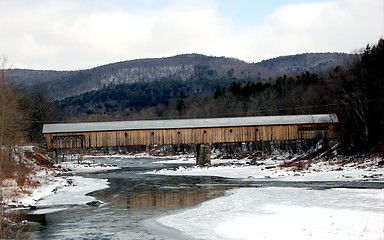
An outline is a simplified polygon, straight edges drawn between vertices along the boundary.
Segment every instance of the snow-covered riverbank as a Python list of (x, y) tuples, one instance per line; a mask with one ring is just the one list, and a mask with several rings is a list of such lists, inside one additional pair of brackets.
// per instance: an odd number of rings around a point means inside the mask
[[(199, 239), (250, 239), (274, 239), (278, 240), (283, 239), (320, 239), (350, 240), (357, 239), (384, 239), (384, 170), (379, 163), (382, 159), (367, 159), (363, 161), (353, 161), (340, 163), (320, 161), (311, 165), (308, 169), (299, 171), (295, 168), (280, 167), (285, 161), (281, 159), (271, 158), (255, 166), (246, 165), (244, 160), (238, 161), (232, 160), (232, 164), (221, 166), (224, 162), (218, 159), (212, 162), (220, 166), (210, 167), (180, 167), (174, 170), (164, 170), (147, 172), (151, 174), (213, 176), (232, 178), (239, 178), (244, 180), (283, 181), (374, 181), (383, 182), (383, 189), (339, 189), (317, 190), (298, 188), (283, 188), (279, 187), (263, 188), (244, 188), (231, 190), (224, 196), (204, 203), (194, 208), (159, 218), (157, 221), (162, 225)], [(176, 163), (172, 160), (161, 163)], [(184, 163), (189, 160), (183, 159)]]
[[(90, 196), (85, 195), (89, 193), (109, 188), (109, 183), (107, 179), (86, 178), (74, 175), (75, 176), (56, 177), (55, 181), (49, 182), (33, 192), (33, 194), (20, 199), (20, 202), (25, 205), (32, 205), (38, 207), (50, 207), (59, 205), (83, 205), (96, 199)], [(115, 170), (120, 168), (116, 166), (104, 165), (97, 164), (90, 162), (84, 162), (80, 164), (75, 162), (66, 162), (59, 165), (59, 169), (69, 169), (72, 174)]]
[[(250, 162), (246, 159), (237, 160), (229, 159), (222, 160), (218, 159), (212, 159), (213, 166), (207, 167), (201, 167), (197, 166), (189, 167), (182, 167), (172, 170), (167, 169), (149, 172), (151, 174), (174, 175), (212, 176), (231, 178), (237, 178), (245, 180), (256, 180), (293, 181), (384, 181), (384, 168), (379, 164), (384, 160), (378, 157), (355, 161), (323, 161), (319, 160), (315, 162), (311, 163), (304, 161), (288, 161), (283, 157), (274, 156), (261, 161)], [(169, 164), (182, 163), (189, 163), (193, 164), (195, 160), (187, 158), (173, 160), (161, 161), (157, 163)], [(298, 169), (299, 164), (307, 165), (301, 169)]]
[[(56, 166), (55, 170), (44, 169), (36, 172), (34, 176), (35, 180), (39, 182), (39, 186), (31, 187), (28, 188), (31, 194), (24, 194), (16, 196), (8, 195), (13, 197), (4, 199), (4, 202), (8, 205), (14, 207), (26, 207), (30, 206), (39, 208), (43, 207), (45, 208), (62, 205), (82, 205), (94, 200), (96, 199), (90, 196), (86, 196), (86, 194), (103, 189), (109, 188), (109, 183), (107, 179), (99, 179), (76, 176), (77, 173), (86, 173), (120, 169), (116, 166), (95, 164), (90, 162), (85, 162), (81, 164), (74, 162), (66, 162)], [(73, 176), (64, 176), (59, 173), (64, 172), (64, 171), (73, 173)], [(2, 191), (12, 191), (16, 187), (12, 185)]]
[(158, 222), (168, 227), (197, 238), (214, 240), (225, 239), (261, 239), (278, 240), (282, 239), (303, 240), (311, 239), (344, 240), (364, 239), (368, 240), (384, 238), (384, 189), (331, 189), (322, 191), (298, 188), (242, 188), (230, 191), (227, 195), (204, 203), (196, 207), (174, 214), (159, 218)]

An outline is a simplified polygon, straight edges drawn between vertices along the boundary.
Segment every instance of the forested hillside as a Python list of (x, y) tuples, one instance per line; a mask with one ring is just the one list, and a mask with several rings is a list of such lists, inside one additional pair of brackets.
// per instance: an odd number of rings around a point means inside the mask
[(319, 73), (320, 72), (324, 72), (330, 70), (330, 67), (340, 65), (344, 65), (350, 63), (355, 60), (359, 56), (357, 55), (341, 53), (318, 53), (316, 54), (300, 54), (288, 56), (282, 56), (262, 61), (257, 65), (263, 66), (269, 69), (273, 69), (276, 75), (286, 75), (297, 74), (301, 72), (306, 72), (306, 71)]
[(131, 114), (148, 107), (152, 107), (160, 104), (167, 105), (173, 100), (180, 99), (193, 96), (198, 98), (202, 93), (212, 93), (218, 87), (223, 87), (227, 86), (237, 79), (229, 78), (223, 79), (198, 79), (187, 81), (173, 80), (146, 82), (141, 82), (137, 83), (112, 85), (76, 96), (70, 97), (57, 101), (58, 105), (67, 115), (78, 116), (97, 114), (104, 114), (109, 115), (118, 114), (123, 118), (127, 117)]
[[(287, 72), (286, 77), (294, 78), (299, 75), (310, 70), (315, 73), (320, 73), (338, 66), (343, 66), (353, 61), (358, 55), (331, 53), (318, 53), (314, 54), (303, 54), (281, 57), (251, 64), (235, 59), (220, 57), (211, 57), (195, 54), (181, 55), (169, 58), (136, 60), (112, 64), (86, 71), (81, 71), (74, 76), (70, 75), (58, 81), (51, 81), (46, 88), (48, 92), (61, 92), (55, 96), (60, 96), (74, 88), (75, 93), (84, 92), (83, 94), (78, 94), (58, 100), (58, 104), (67, 117), (75, 118), (91, 116), (90, 119), (98, 119), (102, 115), (112, 115), (124, 119), (132, 115), (137, 115), (138, 110), (159, 105), (156, 111), (156, 115), (146, 114), (139, 117), (173, 117), (172, 115), (180, 116), (189, 111), (183, 106), (185, 97), (193, 97), (197, 103), (204, 96), (211, 95), (218, 88), (224, 89), (234, 83), (240, 85), (244, 84), (271, 83), (275, 82), (280, 72)], [(94, 86), (96, 78), (103, 79), (98, 85)], [(178, 102), (176, 112), (172, 111), (174, 103)], [(195, 112), (195, 116), (208, 115)], [(59, 82), (66, 83), (64, 88)], [(215, 110), (209, 110), (211, 116)]]
[(43, 85), (52, 99), (61, 99), (119, 84), (146, 83), (157, 81), (182, 81), (228, 79), (244, 79), (252, 81), (258, 81), (278, 76), (283, 72), (290, 74), (299, 74), (304, 71), (317, 71), (331, 68), (336, 65), (340, 65), (344, 64), (352, 59), (354, 55), (349, 54), (329, 53), (308, 53), (292, 56), (285, 56), (283, 61), (279, 58), (269, 60), (258, 63), (249, 63), (233, 58), (207, 56), (196, 54), (188, 54), (165, 58), (131, 60), (122, 62), (114, 63), (86, 70), (68, 71), (46, 71), (15, 69), (9, 70), (8, 74), (9, 78), (26, 86)]

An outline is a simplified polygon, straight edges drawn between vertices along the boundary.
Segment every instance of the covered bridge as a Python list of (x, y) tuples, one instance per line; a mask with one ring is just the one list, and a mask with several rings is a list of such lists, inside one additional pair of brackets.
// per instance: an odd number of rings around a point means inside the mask
[(317, 115), (301, 115), (269, 116), (226, 118), (184, 119), (162, 120), (149, 120), (127, 121), (71, 123), (45, 124), (43, 128), (43, 134), (46, 139), (48, 149), (56, 149), (92, 148), (122, 146), (143, 145), (154, 145), (203, 144), (245, 142), (266, 141), (281, 140), (332, 139), (335, 135), (335, 126), (338, 122), (336, 114), (319, 114)]

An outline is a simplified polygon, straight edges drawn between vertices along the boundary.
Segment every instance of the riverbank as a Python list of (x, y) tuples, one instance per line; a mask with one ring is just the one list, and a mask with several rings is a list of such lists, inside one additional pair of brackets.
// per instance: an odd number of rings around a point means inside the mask
[(65, 176), (61, 175), (56, 177), (50, 176), (50, 180), (46, 182), (32, 192), (32, 194), (19, 198), (17, 202), (23, 206), (33, 206), (33, 208), (42, 208), (58, 206), (84, 205), (92, 201), (96, 200), (95, 198), (87, 195), (89, 193), (109, 188), (109, 183), (107, 179), (103, 179), (87, 178), (75, 175), (78, 173), (85, 173), (107, 171), (119, 169), (117, 166), (106, 166), (89, 162), (77, 163), (67, 162), (56, 166), (59, 169), (66, 169), (65, 172), (72, 174)]
[[(169, 175), (197, 175), (229, 177), (242, 181), (246, 187), (230, 190), (224, 196), (203, 203), (195, 207), (179, 210), (156, 219), (156, 224), (168, 228), (169, 232), (176, 231), (191, 238), (216, 239), (255, 239), (255, 235), (267, 239), (381, 239), (383, 230), (384, 194), (383, 189), (357, 189), (360, 182), (383, 182), (382, 158), (376, 156), (372, 157), (344, 159), (340, 157), (325, 161), (317, 159), (310, 162), (281, 154), (240, 159), (212, 159), (212, 167), (195, 167), (193, 156), (185, 155), (159, 158), (147, 155), (139, 155), (87, 156), (83, 158), (85, 165), (72, 162), (61, 163), (56, 169), (82, 171), (111, 170), (118, 165), (124, 163), (125, 157), (134, 162), (153, 157), (148, 166), (155, 165), (162, 170), (135, 173), (146, 178), (154, 174)], [(39, 200), (34, 205), (38, 208), (32, 214), (42, 214), (52, 211), (61, 211), (76, 205), (83, 205), (95, 199), (85, 195), (87, 193), (108, 188), (110, 183), (105, 179), (79, 177), (76, 173), (64, 176), (57, 173), (52, 184), (42, 185), (41, 193), (31, 194), (32, 200)], [(338, 188), (318, 190), (309, 188), (295, 187), (256, 187), (260, 182), (290, 182), (295, 180), (299, 182), (308, 182), (310, 187), (310, 181), (340, 181), (349, 182), (352, 189)], [(183, 167), (169, 168), (181, 164), (188, 164)], [(104, 166), (95, 163), (110, 163)], [(105, 211), (104, 207), (99, 211)]]
[[(120, 169), (116, 166), (99, 164), (95, 164), (92, 160), (79, 162), (72, 161), (66, 162), (60, 164), (54, 165), (51, 159), (42, 153), (38, 153), (42, 150), (32, 146), (26, 146), (18, 148), (19, 161), (23, 164), (28, 167), (29, 171), (25, 178), (29, 180), (24, 182), (21, 186), (17, 178), (20, 173), (16, 171), (11, 175), (3, 180), (2, 185), (2, 204), (10, 208), (34, 208), (49, 207), (59, 205), (81, 205), (96, 199), (85, 195), (92, 192), (108, 188), (109, 186), (107, 179), (100, 179), (86, 178), (75, 175), (79, 173), (88, 173)], [(47, 164), (41, 165), (36, 161), (43, 161)]]
[[(17, 164), (22, 164), (22, 169), (15, 168), (12, 174), (2, 175), (1, 187), (0, 224), (0, 238), (30, 239), (28, 233), (26, 236), (22, 235), (23, 229), (28, 228), (32, 228), (35, 224), (26, 220), (22, 215), (27, 212), (29, 216), (43, 216), (46, 214), (52, 214), (69, 209), (74, 206), (90, 204), (92, 206), (97, 206), (103, 203), (92, 197), (86, 195), (92, 192), (109, 188), (109, 183), (107, 179), (86, 178), (77, 175), (78, 173), (104, 171), (118, 169), (118, 167), (91, 163), (93, 161), (79, 163), (69, 162), (64, 164), (54, 165), (52, 160), (45, 154), (41, 148), (30, 146), (16, 148), (14, 162)], [(20, 174), (24, 174), (21, 178)], [(27, 217), (30, 219), (35, 217)]]
[[(311, 239), (358, 240), (384, 239), (384, 189), (333, 188), (324, 190), (318, 190), (307, 188), (276, 187), (258, 188), (246, 187), (229, 191), (225, 196), (205, 202), (196, 207), (158, 218), (156, 222), (166, 227), (198, 239), (208, 239), (212, 240), (225, 239), (261, 239), (278, 240), (282, 239), (303, 240)], [(306, 161), (295, 161), (282, 156), (271, 156), (267, 160), (251, 162), (247, 159), (226, 161), (222, 160), (215, 160), (212, 167), (182, 167), (172, 170), (163, 170), (146, 172), (150, 174), (212, 176), (241, 179), (245, 181), (284, 181), (288, 182), (297, 181), (309, 182), (316, 181), (342, 181), (355, 182), (357, 187), (359, 182), (384, 182), (384, 170), (382, 164), (383, 159), (379, 157), (352, 158), (348, 159), (339, 157), (329, 161), (319, 159), (310, 163)], [(175, 163), (175, 159), (157, 163)], [(189, 160), (181, 159), (184, 163)]]
[[(382, 157), (376, 156), (348, 158), (341, 156), (336, 157), (332, 159), (319, 158), (310, 160), (298, 160), (287, 155), (281, 154), (270, 155), (259, 160), (246, 158), (244, 159), (212, 159), (212, 166), (199, 167), (201, 166), (180, 167), (176, 169), (165, 169), (157, 171), (147, 172), (150, 174), (175, 175), (206, 176), (214, 176), (230, 178), (239, 178), (245, 180), (304, 181), (384, 181), (384, 162)], [(165, 164), (188, 163), (193, 164), (195, 160), (191, 158), (183, 158), (175, 160), (158, 161), (159, 164)]]
[(384, 227), (384, 193), (382, 189), (330, 189), (322, 191), (302, 188), (271, 187), (267, 188), (242, 188), (229, 191), (226, 196), (214, 199), (203, 203), (196, 207), (156, 219), (160, 224), (198, 239), (218, 240), (223, 239), (261, 239), (278, 240), (282, 239), (303, 240), (313, 239), (342, 240), (362, 240), (383, 239)]

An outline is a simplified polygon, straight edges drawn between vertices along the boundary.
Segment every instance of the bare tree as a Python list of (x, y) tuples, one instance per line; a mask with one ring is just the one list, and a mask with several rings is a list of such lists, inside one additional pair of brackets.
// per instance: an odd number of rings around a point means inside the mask
[(6, 81), (6, 65), (7, 61), (6, 58), (3, 58), (0, 69), (0, 146), (9, 146), (13, 145), (18, 142), (22, 141), (24, 134), (23, 130), (25, 129), (25, 116), (22, 110), (20, 105), (21, 101), (21, 95), (15, 92), (10, 83)]
[(40, 84), (38, 85), (34, 85), (31, 89), (29, 93), (24, 100), (23, 106), (28, 110), (26, 113), (28, 116), (29, 123), (28, 132), (29, 137), (31, 142), (42, 143), (44, 142), (44, 138), (42, 132), (43, 127), (44, 123), (50, 122), (56, 120), (55, 117), (57, 116), (55, 106), (49, 98), (47, 92), (47, 88)]
[(29, 172), (23, 172), (24, 169), (30, 169), (26, 166), (24, 166), (17, 161), (15, 146), (23, 142), (24, 140), (26, 125), (27, 127), (24, 111), (21, 107), (21, 101), (22, 97), (20, 93), (17, 93), (11, 83), (7, 79), (6, 70), (7, 60), (4, 56), (0, 61), (0, 239), (6, 238), (7, 239), (19, 239), (20, 232), (12, 230), (12, 220), (11, 220), (4, 216), (6, 214), (4, 206), (4, 195), (2, 186), (4, 179), (15, 175), (16, 171), (20, 177), (15, 180), (17, 181), (24, 182)]

